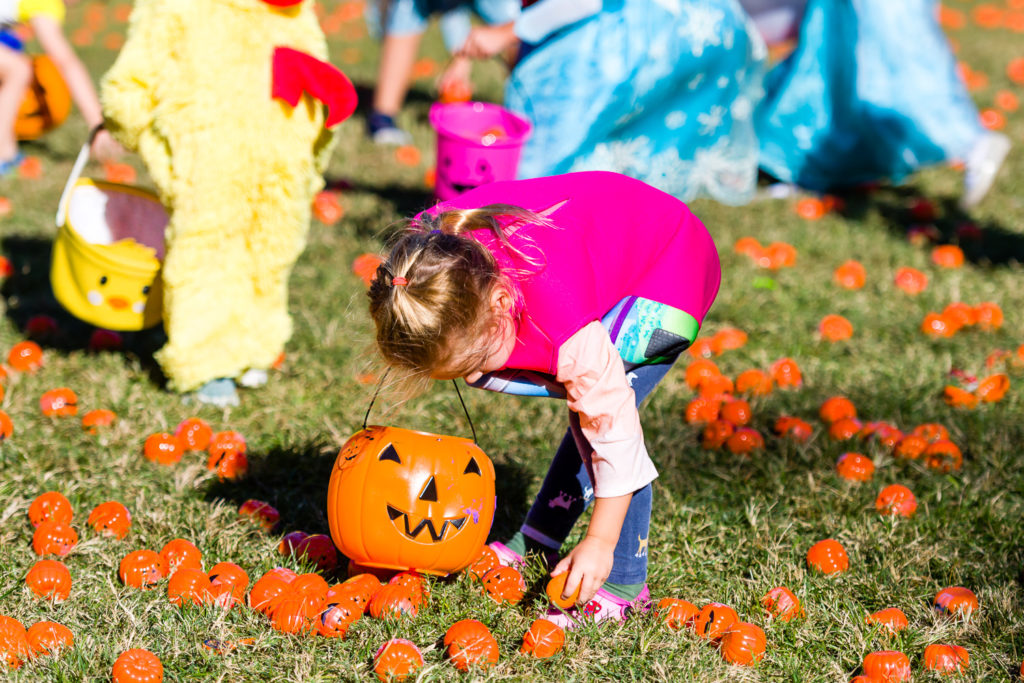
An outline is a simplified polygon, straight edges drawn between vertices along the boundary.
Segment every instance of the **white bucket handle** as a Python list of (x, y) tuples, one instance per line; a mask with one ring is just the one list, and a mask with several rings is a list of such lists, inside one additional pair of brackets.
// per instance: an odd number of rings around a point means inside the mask
[(83, 170), (89, 160), (91, 144), (98, 132), (104, 127), (102, 123), (92, 129), (88, 139), (81, 149), (72, 168), (71, 172), (60, 197), (55, 221), (57, 229), (63, 227), (66, 221), (67, 207), (70, 197), (71, 190), (80, 178)]

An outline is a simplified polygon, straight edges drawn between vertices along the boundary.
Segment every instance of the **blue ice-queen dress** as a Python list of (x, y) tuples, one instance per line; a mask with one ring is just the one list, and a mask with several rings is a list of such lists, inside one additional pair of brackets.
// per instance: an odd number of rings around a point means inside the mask
[(533, 121), (534, 132), (524, 149), (518, 172), (521, 179), (588, 170), (608, 170), (632, 176), (686, 201), (702, 195), (733, 205), (750, 200), (756, 183), (758, 149), (751, 112), (761, 95), (765, 46), (735, 0), (603, 0), (601, 10), (525, 48), (506, 85), (505, 106)]
[(765, 80), (765, 96), (755, 114), (763, 169), (781, 180), (819, 191), (885, 178), (896, 182), (923, 166), (964, 158), (984, 133), (977, 110), (958, 75), (955, 59), (937, 20), (937, 3), (933, 0), (810, 0), (803, 20), (798, 47), (791, 56), (771, 70)]

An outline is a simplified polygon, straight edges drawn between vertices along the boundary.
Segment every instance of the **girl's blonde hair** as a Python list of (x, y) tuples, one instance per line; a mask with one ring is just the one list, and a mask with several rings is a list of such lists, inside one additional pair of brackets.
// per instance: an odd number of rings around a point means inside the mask
[(473, 372), (487, 355), (489, 346), (468, 347), (494, 332), (498, 319), (491, 307), (491, 296), (497, 284), (505, 285), (515, 297), (517, 289), (511, 283), (517, 272), (502, 272), (490, 249), (464, 233), (480, 229), (490, 229), (507, 251), (524, 263), (535, 265), (535, 260), (509, 243), (508, 236), (524, 223), (548, 224), (547, 219), (531, 211), (510, 205), (497, 204), (475, 209), (441, 211), (434, 215), (426, 213), (411, 221), (378, 270), (369, 290), (370, 312), (377, 329), (377, 346), (388, 365), (407, 372), (406, 387), (410, 392), (426, 383), (432, 372), (442, 367), (460, 377)]

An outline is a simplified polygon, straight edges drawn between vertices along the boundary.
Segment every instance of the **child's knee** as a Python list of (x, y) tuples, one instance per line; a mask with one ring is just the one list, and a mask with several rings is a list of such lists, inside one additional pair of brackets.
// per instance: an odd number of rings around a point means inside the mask
[(11, 50), (3, 50), (0, 54), (0, 82), (4, 88), (9, 87), (27, 87), (33, 76), (32, 60), (25, 54)]

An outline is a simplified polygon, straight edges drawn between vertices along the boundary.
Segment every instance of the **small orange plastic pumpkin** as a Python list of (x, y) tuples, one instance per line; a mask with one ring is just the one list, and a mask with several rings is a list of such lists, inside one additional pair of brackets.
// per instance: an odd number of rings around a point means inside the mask
[(748, 402), (741, 399), (725, 402), (720, 410), (719, 415), (721, 419), (731, 423), (737, 428), (742, 427), (748, 424), (752, 418), (752, 410)]
[(33, 650), (27, 639), (27, 632), (23, 624), (15, 619), (0, 614), (0, 664), (5, 664), (12, 669), (18, 669), (25, 662), (34, 656)]
[(1004, 315), (1000, 306), (993, 302), (984, 302), (974, 307), (974, 312), (978, 327), (986, 331), (991, 331), (1000, 328), (1004, 321)]
[(909, 267), (901, 267), (896, 270), (894, 281), (897, 288), (911, 295), (917, 295), (926, 289), (928, 282), (927, 276), (921, 271), (917, 269)]
[(335, 463), (328, 491), (328, 517), (332, 538), (339, 549), (350, 559), (364, 566), (397, 569), (414, 569), (426, 573), (443, 575), (463, 569), (479, 554), (490, 530), (495, 507), (494, 468), (489, 458), (471, 440), (396, 428), (373, 426), (356, 433), (342, 448)]
[(378, 650), (374, 658), (374, 672), (380, 681), (401, 681), (406, 679), (414, 672), (423, 666), (423, 657), (414, 643), (405, 639), (393, 639), (384, 643)]
[(796, 388), (802, 385), (802, 373), (800, 368), (796, 361), (787, 357), (775, 361), (770, 368), (770, 375), (776, 386), (780, 388)]
[(105, 536), (111, 536), (118, 539), (123, 539), (129, 532), (131, 525), (131, 514), (124, 505), (116, 501), (107, 501), (96, 506), (89, 515), (87, 522), (99, 534)]
[(33, 373), (44, 365), (44, 358), (42, 349), (35, 342), (29, 341), (23, 341), (13, 345), (8, 354), (7, 363), (11, 368), (19, 372), (24, 372)]
[(487, 595), (498, 604), (505, 603), (516, 604), (522, 599), (526, 588), (524, 580), (520, 572), (514, 567), (501, 566), (488, 571), (482, 578), (482, 582)]
[(905, 614), (898, 608), (893, 607), (878, 611), (867, 616), (865, 620), (867, 624), (878, 624), (888, 630), (890, 633), (895, 634), (908, 627), (909, 623)]
[(28, 512), (29, 519), (34, 528), (46, 521), (52, 521), (62, 524), (69, 525), (73, 518), (73, 509), (69, 500), (62, 494), (56, 491), (51, 491), (39, 495), (30, 505)]
[[(249, 584), (249, 575), (238, 565), (231, 562), (220, 562), (213, 566), (207, 575), (214, 590), (219, 586), (227, 586), (230, 598), (221, 598), (220, 603), (229, 602), (229, 605), (219, 604), (219, 606), (224, 607), (236, 603), (241, 603), (245, 600), (246, 590)], [(215, 597), (219, 597), (220, 590), (215, 590)]]
[(863, 482), (870, 481), (874, 474), (875, 466), (872, 460), (861, 454), (849, 452), (841, 454), (837, 461), (836, 470), (840, 477), (849, 481)]
[(539, 659), (545, 659), (553, 656), (561, 650), (565, 641), (565, 634), (562, 628), (547, 619), (539, 618), (534, 621), (524, 636), (520, 650), (521, 654), (529, 655)]
[(916, 459), (921, 457), (928, 446), (928, 441), (920, 436), (911, 434), (903, 437), (896, 445), (893, 453), (894, 457), (899, 458)]
[(734, 454), (749, 454), (753, 452), (764, 448), (764, 440), (760, 433), (755, 429), (744, 427), (740, 427), (726, 440), (725, 447)]
[(687, 383), (690, 388), (696, 390), (705, 382), (713, 377), (720, 376), (721, 372), (715, 363), (706, 359), (699, 359), (690, 363), (687, 367), (685, 373), (685, 378)]
[(244, 452), (235, 450), (223, 450), (210, 454), (207, 463), (207, 469), (217, 474), (219, 480), (223, 481), (240, 479), (248, 473), (249, 465), (247, 457)]
[(937, 593), (934, 599), (934, 607), (938, 610), (951, 614), (955, 613), (968, 616), (979, 609), (979, 603), (975, 594), (970, 590), (964, 587), (947, 587)]
[(730, 422), (720, 419), (716, 419), (706, 424), (702, 432), (701, 441), (702, 447), (706, 449), (717, 449), (722, 447), (728, 439), (735, 431), (735, 426)]
[(926, 448), (923, 454), (926, 465), (930, 468), (935, 469), (941, 472), (948, 472), (961, 469), (963, 460), (962, 454), (958, 446), (951, 441), (943, 439), (929, 444)]
[(932, 423), (923, 423), (915, 427), (911, 432), (912, 435), (921, 437), (928, 442), (933, 442), (938, 440), (949, 439), (950, 435), (948, 430), (943, 424), (931, 422)]
[(66, 387), (62, 387), (45, 392), (41, 397), (39, 403), (41, 412), (48, 417), (67, 417), (77, 415), (78, 409), (78, 398), (74, 391)]
[(143, 454), (150, 461), (165, 465), (169, 465), (174, 464), (181, 460), (183, 453), (181, 445), (177, 438), (168, 433), (157, 433), (149, 435), (144, 443)]
[(48, 599), (54, 602), (61, 602), (67, 599), (70, 593), (72, 582), (70, 571), (63, 563), (55, 560), (39, 560), (28, 572), (25, 579), (26, 584), (36, 596)]
[(896, 683), (911, 680), (911, 668), (909, 659), (904, 653), (896, 651), (879, 651), (870, 653), (864, 657), (862, 665), (865, 674), (871, 679), (880, 683)]
[(181, 569), (187, 568), (201, 570), (202, 566), (202, 554), (196, 546), (185, 539), (177, 538), (170, 541), (161, 548), (160, 554), (164, 561), (167, 571), (167, 575), (171, 576)]
[(333, 571), (337, 566), (338, 562), (337, 551), (331, 538), (323, 534), (312, 534), (302, 539), (295, 547), (294, 555), (299, 558), (311, 562), (317, 566), (320, 571)]
[(71, 649), (74, 643), (73, 633), (66, 626), (50, 621), (42, 621), (34, 624), (27, 630), (26, 637), (36, 656), (55, 655), (62, 650)]
[(931, 255), (932, 262), (939, 267), (953, 269), (961, 267), (964, 262), (964, 255), (961, 249), (954, 245), (940, 245), (933, 248)]
[(278, 574), (268, 572), (253, 584), (248, 596), (248, 603), (251, 608), (268, 615), (272, 614), (277, 605), (288, 595), (290, 580)]
[[(13, 434), (13, 423), (6, 411), (0, 410), (0, 443), (11, 437)], [(2, 385), (0, 385), (0, 395), (3, 392)], [(0, 400), (2, 400), (2, 396), (0, 396)]]
[(906, 517), (912, 517), (917, 510), (917, 501), (910, 489), (902, 485), (892, 484), (882, 489), (879, 493), (875, 502), (876, 509), (881, 513)]
[(778, 436), (791, 438), (796, 441), (803, 443), (807, 442), (813, 434), (813, 428), (810, 424), (803, 420), (792, 416), (781, 416), (774, 423), (773, 429)]
[(381, 619), (398, 618), (405, 616), (414, 617), (418, 612), (421, 597), (416, 594), (414, 589), (404, 585), (396, 584), (387, 584), (378, 589), (368, 603), (368, 611), (372, 617)]
[(15, 136), (20, 140), (35, 140), (47, 132), (61, 125), (70, 114), (72, 102), (69, 88), (60, 70), (48, 55), (36, 55), (31, 57), (32, 69), (32, 80), (25, 92), (18, 109), (14, 127)]
[(684, 415), (687, 423), (692, 424), (703, 424), (712, 422), (719, 419), (719, 414), (722, 402), (714, 398), (699, 396), (687, 404)]
[(947, 673), (960, 673), (968, 669), (969, 659), (969, 653), (964, 647), (953, 645), (933, 644), (926, 647), (923, 656), (923, 663), (926, 669)]
[(728, 628), (721, 638), (719, 648), (720, 653), (727, 662), (740, 665), (751, 665), (762, 660), (765, 654), (766, 646), (766, 637), (764, 631), (759, 627), (753, 624), (737, 621)]
[(208, 576), (199, 569), (187, 568), (180, 568), (170, 576), (167, 588), (167, 595), (171, 604), (180, 607), (187, 605), (199, 605), (208, 604), (213, 601), (212, 586)]
[(696, 606), (685, 600), (673, 598), (663, 598), (658, 602), (657, 613), (665, 625), (672, 630), (679, 630), (692, 626), (700, 611)]
[(209, 424), (203, 419), (196, 417), (192, 417), (184, 420), (177, 425), (174, 434), (184, 449), (190, 451), (202, 451), (207, 449), (213, 436), (213, 431)]
[(844, 317), (836, 314), (828, 314), (819, 323), (818, 330), (820, 337), (824, 340), (831, 342), (836, 342), (850, 339), (853, 335), (854, 330), (851, 322)]
[(450, 627), (446, 633), (444, 640), (447, 650), (448, 658), (459, 671), (467, 672), (471, 667), (488, 668), (497, 663), (499, 656), (498, 644), (486, 626), (475, 620), (463, 620)]
[(33, 535), (32, 545), (35, 553), (40, 556), (53, 555), (64, 557), (77, 545), (79, 540), (77, 532), (70, 526), (51, 521), (46, 521), (37, 526)]
[(124, 584), (137, 588), (147, 588), (151, 587), (163, 579), (166, 574), (166, 565), (161, 555), (151, 550), (144, 549), (131, 552), (122, 559), (119, 566), (119, 577)]
[(500, 565), (499, 559), (495, 551), (488, 545), (484, 545), (478, 556), (469, 566), (467, 570), (472, 578), (480, 580), (486, 572)]
[(243, 454), (247, 452), (247, 444), (243, 435), (236, 431), (229, 430), (215, 433), (210, 439), (207, 447), (210, 457), (221, 456), (228, 452), (233, 451), (238, 452)]
[(739, 374), (736, 379), (735, 384), (735, 388), (738, 393), (748, 393), (754, 396), (765, 396), (771, 394), (773, 387), (773, 380), (771, 376), (761, 370), (755, 369), (749, 369)]
[(248, 499), (239, 508), (238, 512), (240, 516), (250, 518), (258, 523), (267, 533), (272, 532), (279, 522), (280, 518), (280, 514), (277, 509), (265, 502), (253, 499)]
[(117, 418), (116, 413), (107, 409), (97, 409), (89, 411), (83, 415), (81, 423), (83, 430), (90, 434), (97, 434), (101, 428), (110, 426)]
[(863, 288), (866, 282), (866, 271), (863, 265), (859, 262), (855, 260), (848, 260), (835, 269), (833, 275), (833, 280), (839, 287), (850, 290), (855, 290)]
[(161, 683), (163, 679), (163, 667), (159, 658), (150, 651), (143, 649), (131, 649), (122, 653), (114, 663), (112, 671), (112, 683)]
[(314, 629), (314, 619), (310, 615), (305, 601), (291, 593), (279, 602), (273, 611), (271, 618), (272, 627), (279, 632), (292, 634), (307, 633)]
[(985, 378), (981, 380), (975, 392), (978, 398), (983, 402), (991, 403), (1000, 401), (1006, 394), (1010, 387), (1010, 381), (1008, 375), (1000, 373)]
[[(377, 577), (368, 573), (364, 573), (355, 575), (347, 580), (337, 588), (346, 595), (349, 595), (354, 602), (359, 605), (363, 612), (367, 611), (369, 602), (376, 593), (383, 585)], [(327, 598), (330, 599), (330, 590)]]
[(352, 624), (359, 620), (363, 613), (362, 608), (349, 599), (337, 599), (333, 601), (326, 601), (324, 608), (314, 622), (318, 634), (323, 637), (332, 638), (344, 638)]
[(824, 401), (819, 410), (819, 415), (824, 422), (831, 424), (839, 420), (846, 418), (857, 418), (857, 413), (854, 404), (847, 398), (840, 396), (835, 396)]
[(795, 618), (804, 616), (805, 614), (799, 600), (791, 590), (783, 586), (772, 588), (764, 597), (760, 600), (770, 616), (781, 621), (789, 621)]
[(735, 623), (739, 621), (736, 611), (728, 605), (713, 602), (706, 605), (702, 608), (694, 621), (694, 630), (699, 637), (706, 640), (716, 641)]
[(863, 423), (856, 418), (842, 418), (832, 423), (829, 427), (828, 431), (829, 435), (833, 440), (840, 441), (845, 441), (853, 439), (860, 433), (863, 428)]
[(947, 385), (943, 391), (943, 399), (945, 403), (951, 407), (968, 409), (972, 409), (977, 406), (979, 401), (978, 397), (968, 391), (952, 385)]
[(807, 553), (807, 563), (809, 567), (825, 574), (843, 573), (849, 569), (849, 561), (846, 551), (840, 543), (833, 539), (826, 539), (813, 545)]
[(567, 598), (562, 598), (569, 572), (565, 571), (553, 577), (547, 582), (545, 592), (550, 602), (554, 605), (564, 610), (569, 609), (575, 605), (578, 601), (582, 583), (578, 584), (574, 592)]

